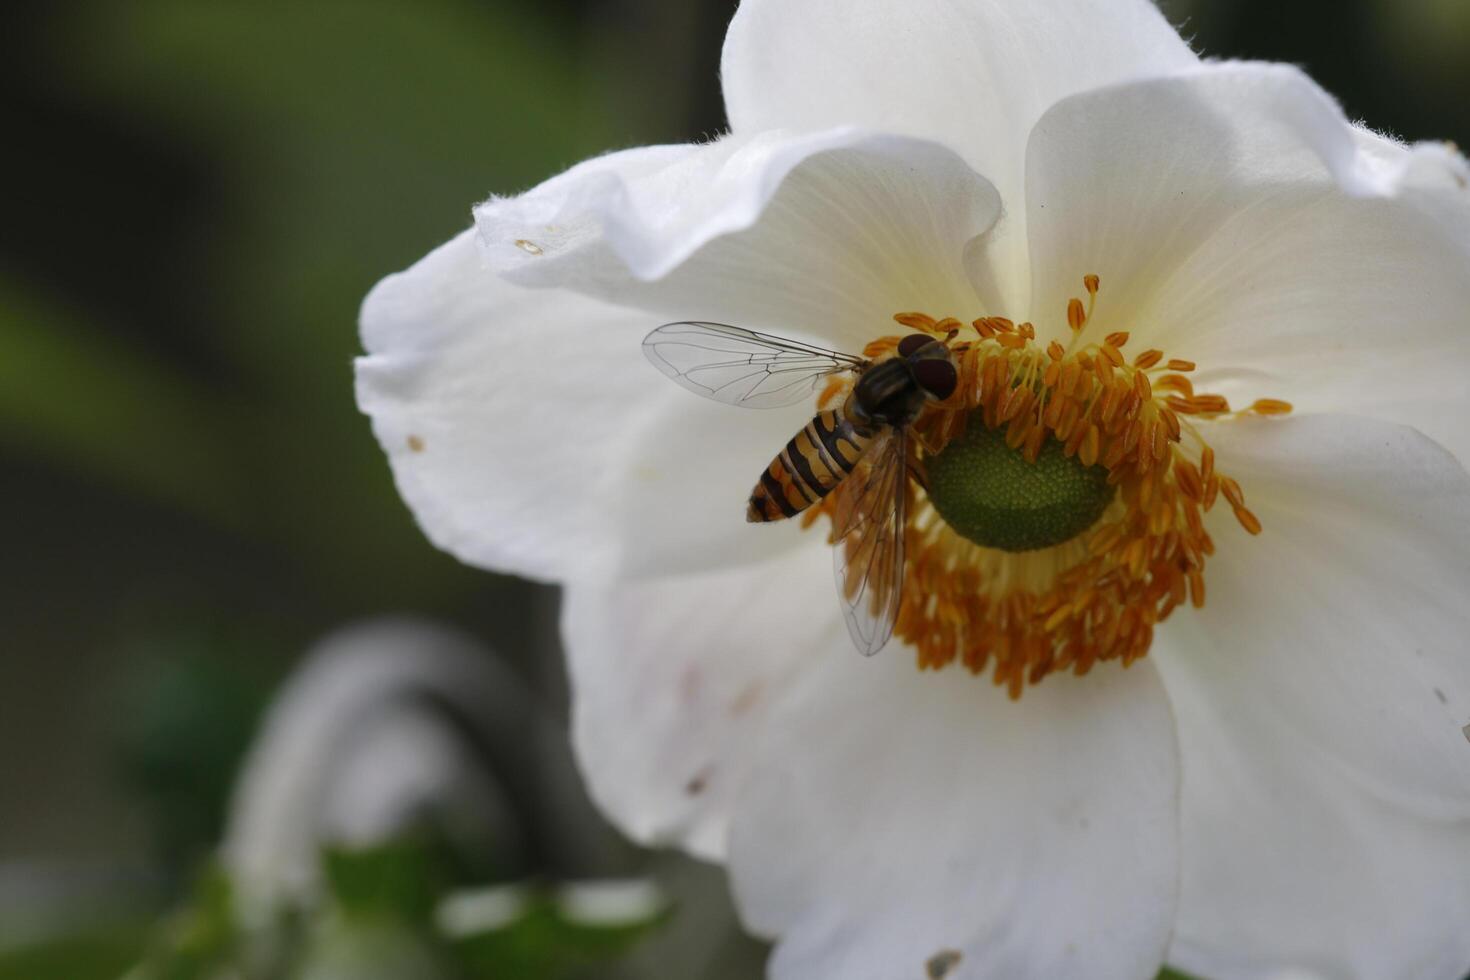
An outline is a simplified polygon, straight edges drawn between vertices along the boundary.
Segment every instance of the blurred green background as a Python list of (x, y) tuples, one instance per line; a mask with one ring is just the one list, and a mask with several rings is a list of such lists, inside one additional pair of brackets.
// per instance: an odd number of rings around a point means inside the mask
[[(412, 2), (123, 0), (6, 4), (0, 36), (6, 198), (0, 267), (0, 479), (6, 510), (0, 602), (0, 979), (115, 977), (161, 936), (154, 919), (193, 895), (193, 933), (175, 921), (167, 935), (206, 935), (218, 897), (204, 863), (220, 836), (238, 764), (271, 693), (315, 640), (345, 622), (406, 611), (454, 625), (485, 642), (525, 682), (552, 723), (564, 721), (566, 705), (552, 591), (461, 567), (426, 543), (393, 489), (386, 464), (352, 398), (357, 305), (372, 284), (467, 226), (473, 201), (518, 190), (604, 149), (709, 136), (724, 127), (716, 70), (732, 0), (416, 0)], [(1165, 11), (1209, 55), (1295, 61), (1341, 98), (1351, 116), (1406, 138), (1470, 138), (1470, 3), (1447, 0), (1170, 0)], [(572, 965), (569, 975), (663, 976), (684, 949), (704, 949), (700, 977), (756, 976), (762, 951), (737, 936), (718, 873), (621, 844), (579, 798), (573, 802), (591, 846), (570, 854), (542, 842), (499, 857), (538, 882), (610, 875), (651, 875), (679, 901), (621, 967)], [(513, 821), (534, 826), (546, 801), (510, 799)], [(537, 942), (568, 942), (541, 916)]]

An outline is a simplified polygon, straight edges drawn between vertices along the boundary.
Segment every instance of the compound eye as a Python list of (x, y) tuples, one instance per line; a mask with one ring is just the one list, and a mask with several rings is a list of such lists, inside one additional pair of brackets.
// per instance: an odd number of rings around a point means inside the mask
[(955, 366), (948, 360), (930, 359), (920, 361), (912, 365), (912, 372), (916, 383), (937, 400), (944, 400), (953, 393), (957, 385), (957, 372)]
[(897, 349), (899, 356), (907, 358), (928, 345), (938, 341), (933, 337), (925, 334), (911, 334), (902, 338), (899, 342)]

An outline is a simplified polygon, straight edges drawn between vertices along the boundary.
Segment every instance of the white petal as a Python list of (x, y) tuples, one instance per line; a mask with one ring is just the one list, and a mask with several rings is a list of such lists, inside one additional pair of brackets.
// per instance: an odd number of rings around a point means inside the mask
[(1021, 314), (1064, 334), (1066, 300), (1079, 293), (1083, 274), (1101, 275), (1095, 334), (1128, 329), (1138, 350), (1153, 346), (1200, 364), (1196, 383), (1244, 407), (1259, 396), (1286, 399), (1302, 410), (1374, 415), (1417, 426), (1464, 457), (1470, 450), (1470, 389), (1463, 376), (1470, 359), (1470, 332), (1462, 329), (1470, 298), (1470, 168), (1444, 145), (1425, 145), (1410, 151), (1350, 127), (1335, 103), (1300, 72), (1288, 66), (1212, 65), (1184, 77), (1146, 81), (1075, 97), (1056, 106), (1039, 122), (1028, 147), (1028, 213), (1035, 288), (1030, 309)]
[[(1187, 768), (1209, 768), (1208, 785), (1194, 791), (1186, 775), (1184, 814), (1184, 873), (1178, 923), (1168, 962), (1189, 974), (1214, 980), (1456, 980), (1470, 973), (1470, 942), (1464, 926), (1470, 919), (1470, 836), (1463, 825), (1420, 820), (1358, 792), (1290, 756), (1241, 757), (1262, 747), (1218, 735), (1225, 730), (1218, 726), (1208, 733), (1182, 735)], [(1179, 700), (1176, 710), (1193, 710), (1193, 701)]]
[(876, 335), (894, 330), (892, 313), (952, 297), (956, 312), (975, 306), (964, 265), (967, 245), (987, 230), (999, 209), (994, 190), (948, 150), (920, 141), (845, 132), (791, 141), (773, 137), (708, 146), (647, 148), (592, 160), (522, 196), (481, 206), (476, 215), (485, 268), (466, 235), (376, 288), (363, 307), (363, 333), (369, 356), (359, 362), (359, 397), (392, 461), (402, 491), (434, 543), (474, 564), (544, 578), (594, 578), (708, 567), (770, 554), (792, 541), (794, 529), (749, 529), (743, 519), (745, 500), (758, 474), (804, 420), (800, 412), (742, 412), (702, 402), (663, 379), (642, 358), (640, 341), (662, 319), (730, 319), (855, 350)]
[(741, 911), (753, 931), (780, 938), (769, 972), (777, 980), (837, 977), (854, 980), (924, 977), (927, 963), (951, 963), (950, 978), (1152, 977), (1160, 964), (1174, 917), (1178, 774), (1173, 721), (1152, 664), (1049, 679), (1015, 704), (987, 681), (959, 671), (919, 673), (910, 657), (895, 649), (869, 661), (838, 647), (771, 714), (747, 792), (737, 801), (729, 862)]
[(1197, 59), (1148, 0), (1037, 0), (1024, 4), (974, 0), (744, 0), (733, 19), (725, 42), (721, 70), (729, 119), (736, 134), (775, 129), (812, 130), (850, 124), (925, 137), (954, 147), (1005, 191), (1018, 191), (1022, 148), (1032, 125), (1047, 107), (1066, 96), (1122, 80), (1170, 72), (1193, 66)]
[[(1148, 0), (964, 0), (744, 0), (731, 23), (722, 59), (722, 76), (728, 115), (736, 135), (780, 128), (811, 130), (849, 123), (924, 137), (952, 146), (998, 187), (1011, 216), (1008, 238), (1023, 248), (1022, 173), (1025, 138), (1046, 107), (1067, 95), (1125, 79), (1175, 71), (1197, 63), (1194, 56)], [(997, 257), (1008, 268), (1001, 278), (1024, 275), (1018, 263)]]
[(751, 528), (744, 520), (745, 499), (761, 470), (803, 420), (783, 412), (743, 412), (701, 401), (664, 380), (644, 359), (639, 344), (651, 325), (647, 316), (562, 291), (516, 287), (483, 268), (472, 232), (466, 232), (403, 273), (384, 279), (365, 300), (361, 322), (367, 355), (357, 361), (358, 398), (393, 466), (400, 491), (433, 542), (468, 563), (538, 578), (592, 578), (716, 565), (771, 554), (795, 541), (795, 528)]
[(965, 267), (967, 248), (995, 222), (1001, 206), (994, 188), (951, 151), (929, 142), (844, 129), (794, 137), (776, 133), (730, 138), (705, 146), (628, 151), (586, 162), (518, 198), (491, 201), (475, 211), (480, 238), (492, 267), (519, 284), (565, 288), (650, 312), (650, 320), (705, 319), (807, 335), (829, 346), (857, 349), (876, 336), (893, 330), (892, 313), (916, 309), (963, 315), (977, 304)]
[(571, 586), (566, 590), (563, 623), (573, 695), (573, 740), (589, 789), (602, 810), (630, 837), (645, 844), (680, 844), (702, 857), (718, 859), (724, 856), (731, 799), (750, 769), (749, 744), (763, 723), (769, 702), (838, 638), (845, 639), (831, 578), (830, 553), (814, 530), (810, 542), (775, 561), (730, 570), (609, 587)]
[(1184, 883), (1173, 963), (1211, 977), (1268, 977), (1292, 967), (1323, 977), (1459, 977), (1470, 963), (1470, 747), (1460, 729), (1470, 718), (1470, 607), (1470, 478), (1449, 454), (1412, 430), (1361, 418), (1305, 417), (1218, 424), (1205, 433), (1218, 450), (1221, 467), (1239, 478), (1265, 530), (1257, 539), (1219, 523), (1205, 609), (1172, 618), (1154, 651), (1179, 723), (1184, 765)]
[(1193, 617), (1229, 652), (1188, 661), (1190, 669), (1218, 671), (1214, 682), (1240, 688), (1249, 710), (1285, 720), (1294, 737), (1327, 753), (1378, 794), (1432, 815), (1470, 817), (1470, 750), (1459, 728), (1470, 721), (1470, 605), (1470, 477), (1451, 455), (1414, 430), (1374, 420), (1337, 416), (1305, 416), (1286, 419), (1245, 419), (1209, 426), (1203, 435), (1217, 449), (1219, 467), (1240, 482), (1265, 531), (1251, 538), (1225, 515), (1212, 526), (1219, 550), (1207, 569), (1208, 603)]

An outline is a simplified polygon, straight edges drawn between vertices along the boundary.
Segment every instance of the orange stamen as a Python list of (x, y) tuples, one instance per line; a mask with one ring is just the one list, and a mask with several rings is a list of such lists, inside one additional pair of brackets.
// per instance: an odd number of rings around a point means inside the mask
[[(1083, 280), (1090, 302), (1075, 298), (1065, 308), (1073, 345), (1036, 343), (1034, 326), (991, 315), (971, 321), (978, 339), (954, 340), (959, 321), (916, 313), (897, 314), (897, 323), (934, 334), (950, 346), (959, 381), (953, 396), (927, 408), (914, 425), (913, 453), (937, 454), (971, 424), (1005, 431), (1005, 444), (1033, 462), (1049, 438), (1085, 466), (1104, 466), (1117, 495), (1095, 525), (1069, 542), (1036, 551), (1008, 552), (983, 547), (959, 535), (940, 517), (918, 482), (910, 482), (903, 604), (895, 632), (915, 649), (919, 668), (929, 670), (957, 663), (976, 674), (986, 672), (1013, 697), (1058, 670), (1086, 674), (1099, 662), (1114, 660), (1125, 666), (1147, 655), (1156, 626), (1186, 602), (1198, 608), (1205, 603), (1204, 563), (1216, 548), (1203, 520), (1222, 493), (1239, 524), (1252, 535), (1262, 533), (1262, 523), (1247, 507), (1238, 482), (1217, 472), (1215, 453), (1202, 439), (1211, 419), (1231, 413), (1224, 396), (1195, 392), (1186, 374), (1197, 366), (1149, 348), (1128, 364), (1120, 353), (1130, 336), (1119, 330), (1097, 343), (1083, 344), (1100, 280), (1090, 275)], [(851, 514), (856, 502), (846, 481), (807, 514)], [(1258, 398), (1247, 411), (1266, 416), (1290, 413), (1289, 402)], [(864, 353), (872, 359), (894, 356), (898, 337), (885, 337), (870, 343)], [(820, 404), (833, 405), (851, 386), (851, 378), (830, 383), (821, 391)], [(1171, 374), (1149, 376), (1159, 364)]]

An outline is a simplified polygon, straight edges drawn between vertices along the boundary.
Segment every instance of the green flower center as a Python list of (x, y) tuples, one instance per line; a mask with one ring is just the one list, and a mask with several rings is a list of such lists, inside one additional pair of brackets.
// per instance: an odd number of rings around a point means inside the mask
[(1078, 458), (1066, 456), (1062, 443), (1050, 438), (1043, 444), (1034, 464), (1026, 461), (1020, 448), (1013, 449), (1006, 445), (1004, 429), (987, 429), (979, 412), (972, 415), (965, 434), (951, 441), (939, 454), (925, 458), (931, 504), (955, 532), (981, 546), (1011, 552), (1022, 552), (1060, 545), (1092, 527), (1115, 496), (1116, 487), (1108, 485), (1109, 471), (1101, 465), (1086, 466)]

